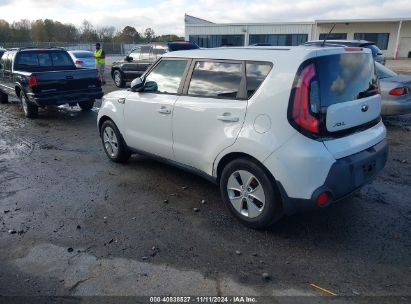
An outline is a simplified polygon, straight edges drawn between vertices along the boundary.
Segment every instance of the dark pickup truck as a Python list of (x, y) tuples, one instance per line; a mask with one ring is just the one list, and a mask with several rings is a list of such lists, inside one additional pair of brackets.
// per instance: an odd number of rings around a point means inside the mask
[(96, 69), (82, 69), (76, 67), (68, 53), (63, 49), (58, 48), (40, 49), (26, 48), (28, 49), (14, 49), (8, 50), (2, 55), (0, 63), (0, 103), (8, 103), (8, 96), (17, 96), (20, 100), (26, 117), (33, 118), (37, 116), (38, 112), (38, 107), (44, 107), (50, 105), (59, 105), (67, 103), (71, 105), (78, 103), (81, 109), (86, 111), (92, 109), (95, 99), (99, 99), (104, 95), (101, 86), (100, 76)]
[(141, 45), (135, 48), (121, 61), (113, 62), (111, 69), (111, 74), (116, 86), (120, 88), (124, 87), (127, 83), (142, 75), (160, 56), (168, 52), (184, 50), (198, 49), (200, 47), (193, 43), (185, 41), (174, 41), (165, 43)]

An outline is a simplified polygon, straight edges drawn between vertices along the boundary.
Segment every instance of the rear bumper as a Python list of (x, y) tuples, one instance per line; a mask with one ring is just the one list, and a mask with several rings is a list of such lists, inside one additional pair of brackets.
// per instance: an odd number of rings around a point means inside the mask
[[(283, 209), (285, 213), (289, 215), (300, 212), (325, 207), (346, 197), (374, 178), (384, 167), (388, 156), (388, 145), (385, 138), (383, 141), (363, 151), (337, 160), (331, 167), (324, 184), (315, 190), (312, 195), (311, 199), (289, 198), (281, 184), (277, 181), (283, 201)], [(325, 206), (319, 207), (316, 202), (319, 195), (324, 192), (328, 192), (331, 198)]]
[(409, 100), (399, 101), (383, 101), (382, 104), (381, 114), (384, 116), (396, 115), (400, 115), (407, 114), (411, 113), (411, 99), (407, 99)]
[(72, 92), (68, 92), (40, 94), (28, 93), (27, 96), (30, 101), (35, 104), (41, 107), (51, 105), (58, 105), (65, 104), (71, 102), (78, 102), (91, 100), (98, 99), (102, 98), (104, 94), (101, 88), (89, 90), (81, 90)]

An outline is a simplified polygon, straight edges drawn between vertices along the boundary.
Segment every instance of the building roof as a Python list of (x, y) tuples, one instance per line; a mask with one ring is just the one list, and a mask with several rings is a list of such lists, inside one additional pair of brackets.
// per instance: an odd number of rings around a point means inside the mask
[(185, 14), (185, 20), (186, 26), (211, 26), (209, 27), (218, 26), (238, 26), (257, 25), (261, 26), (268, 25), (279, 25), (286, 24), (284, 25), (301, 24), (307, 25), (322, 24), (345, 23), (351, 23), (384, 22), (392, 22), (407, 21), (411, 21), (411, 17), (397, 18), (391, 18), (369, 19), (341, 19), (331, 20), (333, 19), (325, 20), (306, 21), (300, 22), (273, 22), (251, 23), (247, 22), (241, 23), (214, 23), (210, 21), (192, 16)]
[(186, 14), (185, 14), (184, 18), (185, 24), (195, 25), (195, 24), (199, 25), (210, 24), (214, 24), (213, 22), (203, 19)]
[(370, 19), (343, 19), (337, 20), (339, 19), (333, 20), (332, 19), (326, 20), (315, 20), (315, 23), (319, 24), (320, 23), (328, 23), (326, 24), (333, 23), (359, 23), (378, 22), (392, 22), (407, 21), (411, 21), (411, 17), (406, 17), (402, 18), (390, 18)]

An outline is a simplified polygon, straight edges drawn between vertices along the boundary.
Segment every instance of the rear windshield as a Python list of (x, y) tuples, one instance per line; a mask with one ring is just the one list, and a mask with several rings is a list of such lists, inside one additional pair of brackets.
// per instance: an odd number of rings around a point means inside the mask
[(170, 42), (169, 47), (170, 52), (174, 51), (185, 50), (197, 49), (199, 48), (196, 44), (190, 43), (171, 43)]
[(84, 51), (82, 52), (70, 52), (77, 58), (94, 58), (94, 56), (92, 52)]
[(343, 54), (324, 56), (318, 57), (316, 66), (319, 77), (319, 83), (321, 102), (321, 106), (327, 107), (333, 104), (350, 101), (378, 94), (378, 83), (374, 67), (374, 60), (370, 54), (360, 53), (345, 53)]
[(72, 61), (70, 57), (67, 52), (61, 51), (25, 51), (17, 54), (15, 61), (15, 69), (38, 69), (61, 68), (71, 68), (74, 66)]

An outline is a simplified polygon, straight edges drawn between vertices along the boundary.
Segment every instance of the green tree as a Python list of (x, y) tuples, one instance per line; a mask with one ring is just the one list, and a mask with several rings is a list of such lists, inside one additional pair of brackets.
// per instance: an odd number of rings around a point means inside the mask
[(153, 29), (151, 28), (146, 28), (144, 32), (144, 36), (147, 42), (151, 42), (155, 37), (155, 33)]
[(0, 19), (0, 43), (2, 42), (6, 42), (10, 40), (11, 32), (10, 28), (10, 24), (7, 21)]

